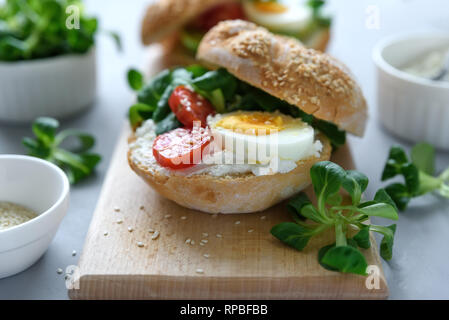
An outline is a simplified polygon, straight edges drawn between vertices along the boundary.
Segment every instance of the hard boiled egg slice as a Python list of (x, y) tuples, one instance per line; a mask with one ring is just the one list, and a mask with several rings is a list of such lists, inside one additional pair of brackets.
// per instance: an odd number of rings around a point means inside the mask
[(275, 2), (265, 1), (244, 1), (244, 9), (247, 16), (250, 20), (275, 32), (293, 33), (297, 33), (306, 28), (312, 18), (313, 13), (311, 8), (302, 4), (297, 0), (279, 0)]
[(240, 111), (235, 113), (223, 114), (208, 117), (208, 124), (211, 128), (211, 132), (214, 138), (214, 144), (218, 144), (220, 149), (233, 153), (236, 163), (263, 164), (269, 163), (274, 159), (297, 161), (315, 154), (316, 148), (314, 141), (314, 129), (305, 123), (300, 119), (294, 118), (280, 113), (258, 112), (246, 112)]

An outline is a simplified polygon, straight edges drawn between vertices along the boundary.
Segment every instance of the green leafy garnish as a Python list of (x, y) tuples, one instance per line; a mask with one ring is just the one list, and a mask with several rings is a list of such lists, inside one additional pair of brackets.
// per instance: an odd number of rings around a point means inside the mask
[[(371, 216), (380, 217), (392, 220), (398, 220), (398, 214), (393, 202), (383, 188), (377, 192), (373, 200), (369, 201), (362, 201), (362, 195), (368, 185), (368, 178), (360, 172), (351, 170), (346, 171), (335, 163), (328, 161), (324, 161), (314, 164), (310, 171), (313, 187), (317, 200), (317, 206), (313, 204), (304, 192), (289, 201), (287, 206), (295, 222), (286, 222), (278, 224), (271, 229), (271, 234), (284, 243), (300, 251), (306, 247), (310, 239), (331, 228), (335, 229), (336, 242), (320, 249), (318, 255), (318, 261), (325, 268), (331, 270), (362, 275), (366, 275), (367, 262), (359, 248), (366, 249), (371, 247), (370, 231), (378, 232), (384, 236), (380, 246), (381, 256), (386, 260), (391, 260), (393, 244), (396, 225), (386, 227), (366, 223)], [(341, 195), (341, 188), (349, 194), (351, 200), (350, 204), (345, 204)], [(358, 231), (351, 237), (350, 230)]]
[[(46, 58), (66, 54), (82, 54), (87, 52), (94, 46), (95, 36), (98, 31), (98, 22), (96, 18), (87, 16), (83, 10), (82, 1), (78, 0), (7, 0), (0, 2), (0, 61), (14, 61)], [(117, 33), (109, 32), (119, 47), (121, 46), (120, 39)]]
[(180, 32), (180, 40), (184, 47), (194, 54), (196, 53), (200, 43), (205, 33), (200, 31), (188, 29), (185, 29)]
[(151, 118), (151, 116), (155, 109), (155, 107), (153, 106), (142, 103), (137, 103), (130, 107), (129, 112), (129, 118), (131, 126), (134, 128), (138, 127), (139, 124), (145, 119)]
[(444, 197), (449, 198), (449, 167), (439, 176), (435, 177), (435, 150), (433, 146), (427, 143), (419, 143), (412, 148), (410, 160), (405, 151), (400, 146), (393, 146), (390, 150), (388, 158), (382, 174), (382, 182), (398, 176), (402, 176), (405, 183), (393, 183), (384, 188), (401, 211), (405, 210), (412, 198), (418, 197), (433, 191), (436, 191)]
[(127, 79), (130, 86), (133, 90), (138, 91), (142, 89), (144, 82), (144, 78), (142, 74), (138, 71), (135, 69), (130, 69), (127, 74)]
[(329, 138), (334, 147), (338, 147), (344, 144), (346, 140), (346, 133), (338, 128), (335, 124), (315, 118), (296, 107), (244, 82), (239, 80), (223, 68), (211, 71), (199, 65), (193, 65), (185, 68), (176, 68), (172, 70), (165, 70), (158, 74), (147, 83), (143, 84), (143, 76), (135, 69), (129, 70), (127, 76), (130, 87), (137, 92), (138, 103), (132, 106), (129, 112), (130, 122), (133, 128), (138, 127), (144, 120), (153, 119), (156, 124), (163, 121), (170, 122), (170, 126), (159, 126), (166, 129), (175, 127), (180, 122), (175, 122), (169, 106), (168, 101), (174, 89), (180, 85), (188, 86), (211, 102), (218, 113), (226, 113), (240, 110), (273, 112), (277, 110), (293, 117), (301, 119), (321, 132)]
[[(72, 129), (56, 132), (59, 127), (59, 122), (52, 118), (41, 117), (35, 120), (32, 126), (32, 130), (36, 138), (23, 138), (22, 143), (28, 150), (28, 154), (51, 162), (55, 164), (65, 171), (71, 184), (75, 184), (85, 178), (91, 175), (97, 165), (101, 160), (101, 156), (97, 154), (88, 152), (94, 147), (95, 143), (94, 137), (88, 134)], [(69, 138), (75, 138), (78, 142), (78, 146), (69, 150), (64, 149), (60, 146)]]
[(177, 119), (175, 115), (176, 114), (170, 113), (168, 116), (158, 123), (157, 123), (155, 132), (157, 136), (158, 135), (162, 134), (169, 131), (173, 130), (182, 126), (182, 125)]
[(307, 0), (307, 5), (312, 8), (313, 12), (313, 18), (314, 20), (319, 26), (328, 28), (331, 24), (332, 20), (330, 17), (324, 16), (322, 9), (325, 5), (325, 1), (323, 0)]

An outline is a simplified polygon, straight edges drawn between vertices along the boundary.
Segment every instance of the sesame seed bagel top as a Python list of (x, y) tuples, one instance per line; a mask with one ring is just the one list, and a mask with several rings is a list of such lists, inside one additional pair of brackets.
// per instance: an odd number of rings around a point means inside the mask
[(196, 58), (210, 65), (223, 67), (238, 78), (278, 98), (298, 107), (305, 112), (313, 115), (317, 118), (334, 123), (340, 128), (357, 135), (362, 136), (364, 132), (367, 115), (367, 108), (365, 99), (361, 90), (346, 66), (336, 59), (324, 53), (306, 48), (298, 41), (294, 39), (272, 34), (267, 30), (252, 23), (240, 20), (223, 21), (210, 30), (202, 40)]

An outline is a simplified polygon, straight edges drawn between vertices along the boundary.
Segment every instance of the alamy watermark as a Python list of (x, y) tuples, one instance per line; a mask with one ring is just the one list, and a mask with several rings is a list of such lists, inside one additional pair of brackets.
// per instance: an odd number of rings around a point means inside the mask
[(74, 29), (80, 29), (80, 8), (76, 5), (71, 5), (66, 7), (66, 13), (68, 16), (66, 19), (66, 25), (67, 29), (71, 30)]
[(368, 275), (365, 281), (365, 285), (368, 290), (379, 290), (380, 288), (380, 276), (381, 272), (379, 267), (375, 265), (369, 265), (366, 271)]
[(367, 6), (365, 11), (366, 15), (365, 26), (367, 29), (374, 30), (379, 30), (381, 26), (381, 22), (380, 9), (378, 5), (371, 5)]

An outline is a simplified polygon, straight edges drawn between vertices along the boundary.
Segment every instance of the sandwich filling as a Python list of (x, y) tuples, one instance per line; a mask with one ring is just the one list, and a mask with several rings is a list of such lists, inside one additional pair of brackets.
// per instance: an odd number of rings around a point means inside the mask
[(324, 30), (330, 29), (331, 20), (323, 14), (323, 10), (324, 1), (320, 0), (309, 0), (305, 4), (301, 4), (299, 0), (279, 0), (275, 1), (255, 0), (244, 0), (239, 2), (219, 4), (207, 10), (181, 30), (179, 35), (182, 46), (194, 56), (203, 37), (210, 29), (221, 21), (238, 19), (251, 21), (266, 28), (272, 32), (297, 38), (306, 45), (312, 42), (317, 35)]
[(135, 132), (135, 141), (130, 145), (131, 159), (135, 164), (147, 170), (169, 175), (183, 175), (208, 174), (216, 176), (251, 173), (257, 176), (289, 172), (296, 168), (300, 161), (313, 157), (319, 158), (323, 147), (321, 142), (316, 137), (318, 132), (326, 135), (335, 147), (345, 142), (345, 133), (337, 128), (334, 124), (318, 119), (301, 111), (297, 106), (293, 106), (236, 78), (224, 69), (211, 71), (196, 65), (189, 67), (163, 71), (138, 91), (138, 103), (131, 107), (129, 113), (130, 122)]
[[(136, 165), (146, 168), (149, 172), (167, 175), (177, 175), (188, 176), (202, 174), (208, 174), (214, 176), (226, 176), (251, 173), (256, 176), (269, 175), (279, 173), (288, 173), (297, 167), (297, 162), (310, 157), (319, 158), (323, 147), (321, 142), (315, 139), (314, 129), (307, 125), (296, 130), (292, 128), (284, 131), (279, 137), (275, 138), (273, 133), (266, 136), (261, 136), (242, 133), (245, 131), (221, 128), (217, 126), (217, 120), (222, 118), (222, 114), (208, 119), (211, 126), (212, 135), (216, 138), (214, 146), (224, 140), (222, 145), (203, 155), (195, 165), (177, 169), (162, 166), (155, 157), (153, 151), (154, 143), (157, 137), (155, 132), (156, 126), (152, 119), (146, 120), (135, 132), (136, 140), (130, 145), (131, 159)], [(296, 137), (295, 141), (290, 141), (289, 137)], [(279, 140), (279, 144), (274, 143)]]

